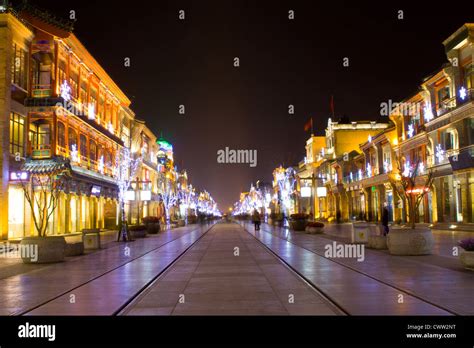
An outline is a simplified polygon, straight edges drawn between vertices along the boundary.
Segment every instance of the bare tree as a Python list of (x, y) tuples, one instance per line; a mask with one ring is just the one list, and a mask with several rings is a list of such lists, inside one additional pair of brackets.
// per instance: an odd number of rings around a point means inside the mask
[(408, 222), (413, 230), (418, 217), (418, 209), (425, 196), (431, 188), (434, 181), (432, 169), (428, 170), (426, 174), (421, 172), (420, 165), (422, 162), (418, 159), (413, 166), (410, 166), (408, 162), (407, 162), (402, 165), (402, 161), (398, 156), (396, 160), (398, 167), (398, 174), (394, 175), (396, 177), (390, 176), (389, 180), (395, 189), (400, 197), (404, 198), (408, 206)]
[(62, 169), (64, 170), (41, 173), (30, 173), (27, 181), (25, 180), (20, 180), (24, 195), (30, 207), (35, 227), (39, 237), (46, 237), (47, 231), (49, 226), (50, 220), (58, 205), (60, 192), (66, 190), (67, 182), (70, 177), (70, 173), (68, 169)]
[(128, 228), (127, 220), (125, 212), (125, 195), (130, 186), (131, 182), (137, 173), (142, 159), (141, 156), (135, 158), (127, 147), (122, 147), (117, 151), (115, 161), (115, 173), (114, 175), (119, 191), (118, 199), (119, 198), (121, 222), (120, 231), (118, 235), (118, 242), (122, 236), (123, 241), (131, 240)]

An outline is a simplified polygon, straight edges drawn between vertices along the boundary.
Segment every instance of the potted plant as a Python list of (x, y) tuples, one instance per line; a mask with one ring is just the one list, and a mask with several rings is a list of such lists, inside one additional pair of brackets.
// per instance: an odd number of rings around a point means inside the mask
[(193, 214), (191, 215), (189, 215), (187, 221), (188, 219), (188, 224), (195, 224), (197, 221), (197, 216)]
[(472, 237), (459, 241), (459, 245), (463, 250), (460, 254), (460, 260), (466, 269), (474, 270), (474, 238)]
[(60, 192), (64, 191), (67, 187), (67, 181), (70, 176), (70, 162), (59, 157), (46, 160), (37, 160), (27, 159), (21, 169), (28, 173), (28, 179), (24, 181), (20, 180), (23, 190), (25, 198), (29, 205), (35, 229), (37, 235), (23, 238), (20, 243), (22, 259), (23, 263), (50, 263), (63, 261), (65, 257), (66, 245), (66, 239), (62, 236), (53, 236), (47, 235), (50, 221), (58, 205)]
[(146, 227), (147, 231), (147, 233), (152, 234), (158, 234), (156, 233), (160, 232), (160, 218), (159, 218), (155, 216), (147, 216), (142, 219), (142, 221)]
[(271, 213), (270, 218), (271, 216), (271, 224), (275, 226), (281, 226), (283, 225), (284, 215), (281, 213)]
[(397, 255), (425, 255), (432, 254), (434, 244), (434, 240), (431, 229), (426, 228), (416, 228), (416, 223), (418, 215), (418, 209), (425, 196), (432, 187), (433, 179), (433, 174), (431, 170), (426, 173), (420, 173), (420, 160), (417, 161), (414, 166), (410, 166), (408, 161), (402, 166), (400, 159), (397, 159), (398, 167), (398, 173), (394, 174), (390, 174), (389, 179), (393, 188), (397, 191), (398, 195), (403, 198), (406, 203), (408, 215), (408, 228), (392, 228), (387, 237), (387, 246), (390, 254)]
[(290, 225), (293, 230), (298, 231), (305, 231), (306, 226), (308, 217), (308, 215), (303, 213), (298, 213), (296, 214), (291, 214), (290, 217)]
[(324, 224), (320, 222), (309, 222), (306, 227), (305, 229), (306, 233), (313, 234), (323, 234)]
[(178, 227), (184, 227), (186, 224), (185, 219), (184, 219), (180, 217), (177, 219), (177, 223)]
[(131, 225), (133, 226), (129, 226), (128, 229), (131, 235), (132, 239), (139, 238), (145, 238), (147, 235), (147, 227), (144, 225)]

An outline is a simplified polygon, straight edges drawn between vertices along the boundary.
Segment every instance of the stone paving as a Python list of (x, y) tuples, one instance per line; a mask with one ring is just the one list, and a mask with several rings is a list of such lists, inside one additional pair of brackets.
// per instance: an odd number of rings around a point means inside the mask
[(143, 294), (136, 299), (123, 313), (127, 315), (327, 315), (344, 314), (313, 289), (272, 254), (265, 247), (236, 224), (218, 224), (197, 243)]
[[(333, 237), (334, 232), (330, 235), (309, 235), (302, 232), (295, 232), (288, 229), (263, 224), (260, 232), (255, 233), (251, 224), (245, 224), (247, 230), (254, 235), (292, 266), (299, 270), (306, 278), (332, 296), (343, 307), (353, 314), (449, 314), (426, 303), (424, 305), (420, 302), (410, 310), (396, 301), (398, 294), (404, 294), (405, 302), (416, 301), (417, 297), (441, 307), (452, 313), (467, 315), (474, 315), (474, 304), (471, 297), (474, 292), (474, 273), (463, 268), (457, 259), (442, 255), (414, 256), (394, 256), (385, 251), (365, 249), (365, 257), (363, 263), (354, 258), (345, 258), (329, 259), (324, 257), (326, 246), (336, 239), (341, 243), (346, 240), (343, 236)], [(346, 292), (352, 292), (354, 302), (362, 301), (367, 297), (372, 297), (373, 301), (357, 309), (358, 304), (353, 308), (357, 311), (350, 309), (352, 300), (337, 296)], [(452, 236), (446, 236), (443, 242), (443, 235), (437, 235), (437, 241), (447, 246)]]
[[(83, 314), (112, 314), (149, 281), (172, 262), (176, 256), (199, 238), (203, 233), (209, 229), (210, 225), (190, 225), (183, 228), (179, 228), (142, 239), (127, 243), (118, 243), (105, 249), (64, 262), (51, 265), (0, 280), (0, 315), (14, 315), (22, 313), (51, 300), (47, 305), (41, 306), (29, 314), (52, 314), (56, 315)], [(71, 303), (71, 294), (75, 295), (75, 303)]]
[[(25, 273), (5, 258), (0, 261), (0, 315), (115, 315), (149, 283), (149, 288), (130, 303), (121, 314), (132, 315), (325, 315), (344, 314), (334, 303), (350, 315), (473, 315), (474, 274), (464, 269), (448, 251), (461, 236), (458, 232), (434, 232), (438, 246), (434, 255), (405, 257), (389, 255), (387, 251), (364, 249), (364, 259), (361, 263), (354, 258), (327, 258), (324, 253), (327, 245), (334, 242), (343, 243), (348, 241), (348, 226), (327, 225), (325, 235), (310, 235), (264, 224), (261, 231), (256, 233), (251, 224), (244, 224), (246, 230), (237, 224), (220, 223), (212, 227), (208, 225), (193, 225), (168, 231), (129, 243), (110, 243), (105, 249), (79, 257), (69, 258), (66, 262), (29, 268)], [(305, 281), (286, 265), (282, 260), (304, 277)], [(233, 255), (237, 246), (240, 255)], [(185, 254), (175, 261), (186, 250)]]

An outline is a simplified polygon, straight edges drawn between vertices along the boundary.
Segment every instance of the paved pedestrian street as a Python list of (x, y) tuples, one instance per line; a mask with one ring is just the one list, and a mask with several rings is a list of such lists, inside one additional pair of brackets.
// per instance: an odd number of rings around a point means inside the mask
[[(393, 256), (386, 251), (363, 249), (363, 258), (351, 257), (328, 257), (325, 253), (326, 247), (336, 244), (349, 245), (341, 225), (329, 224), (324, 235), (312, 235), (262, 223), (260, 231), (255, 231), (253, 224), (220, 221), (216, 223), (194, 224), (165, 231), (126, 243), (112, 241), (104, 248), (79, 257), (68, 257), (64, 263), (25, 266), (20, 269), (14, 264), (7, 263), (0, 270), (0, 314), (6, 315), (272, 315), (474, 315), (474, 306), (471, 300), (474, 289), (474, 280), (471, 272), (462, 268), (456, 259), (440, 253), (426, 256)], [(437, 235), (437, 243), (446, 243), (452, 236)]]
[(218, 224), (213, 228), (180, 259), (156, 282), (140, 296), (133, 303), (123, 314), (130, 315), (327, 315), (344, 314), (338, 308), (306, 283), (260, 243), (237, 224)]
[(160, 272), (164, 269), (181, 253), (199, 238), (211, 225), (193, 225), (163, 232), (155, 236), (137, 240), (130, 243), (117, 243), (109, 248), (76, 258), (72, 258), (66, 262), (54, 264), (30, 271), (0, 280), (0, 292), (2, 296), (0, 300), (0, 315), (18, 315), (22, 314), (45, 315), (112, 315)]

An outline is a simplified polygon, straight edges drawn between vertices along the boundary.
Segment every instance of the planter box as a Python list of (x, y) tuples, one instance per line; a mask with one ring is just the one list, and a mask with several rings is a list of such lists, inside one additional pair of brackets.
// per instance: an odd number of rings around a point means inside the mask
[(307, 226), (305, 230), (307, 234), (322, 234), (324, 231), (324, 227), (313, 227)]
[(145, 229), (141, 230), (130, 231), (130, 234), (133, 239), (140, 238), (145, 238), (147, 235), (147, 230)]
[(66, 242), (64, 237), (56, 236), (49, 237), (24, 237), (20, 243), (22, 259), (23, 263), (29, 264), (34, 263), (51, 263), (63, 261), (65, 256)]
[(158, 234), (156, 233), (160, 232), (160, 223), (146, 223), (147, 233), (152, 234)]
[(65, 252), (65, 256), (78, 256), (83, 254), (84, 252), (84, 242), (74, 242), (72, 243), (67, 243), (66, 245)]
[(379, 235), (375, 235), (373, 236), (369, 236), (368, 243), (368, 248), (376, 249), (381, 250), (385, 250), (388, 248), (387, 245), (387, 237)]
[(359, 222), (357, 223), (352, 223), (351, 240), (352, 243), (368, 243), (369, 239), (369, 235), (370, 236), (375, 234), (376, 225), (368, 223), (363, 222)]
[(397, 255), (429, 255), (433, 253), (434, 239), (431, 230), (396, 229), (392, 229), (387, 236), (387, 244), (390, 254)]
[(462, 264), (463, 264), (465, 268), (470, 270), (474, 270), (474, 251), (467, 251), (463, 250), (460, 254), (460, 260)]
[(100, 249), (100, 230), (98, 229), (84, 229), (82, 230), (83, 236), (82, 240), (84, 244), (84, 248), (87, 250), (96, 249)]
[(297, 231), (305, 231), (307, 220), (305, 219), (300, 219), (296, 220), (290, 220), (290, 226), (292, 230)]

